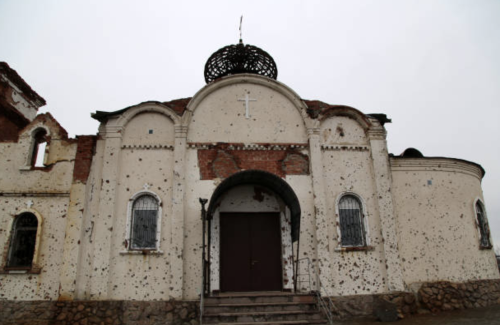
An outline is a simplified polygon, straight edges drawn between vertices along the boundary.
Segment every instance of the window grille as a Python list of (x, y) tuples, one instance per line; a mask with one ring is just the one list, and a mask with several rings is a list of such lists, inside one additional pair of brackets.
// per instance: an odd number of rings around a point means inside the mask
[(480, 234), (480, 243), (481, 247), (490, 247), (492, 246), (490, 242), (490, 233), (489, 228), (484, 211), (482, 205), (479, 201), (476, 203), (476, 207), (477, 221), (478, 225)]
[(136, 199), (133, 204), (131, 234), (131, 249), (156, 249), (157, 237), (157, 229), (158, 207), (158, 203), (156, 199), (150, 195), (143, 195)]
[(14, 222), (11, 234), (11, 239), (7, 265), (9, 267), (31, 267), (33, 260), (36, 243), (36, 239), (38, 224), (37, 217), (30, 213), (26, 213), (17, 217)]
[(339, 212), (341, 239), (341, 246), (365, 246), (365, 238), (361, 205), (360, 201), (354, 195), (347, 195), (342, 197), (339, 203)]

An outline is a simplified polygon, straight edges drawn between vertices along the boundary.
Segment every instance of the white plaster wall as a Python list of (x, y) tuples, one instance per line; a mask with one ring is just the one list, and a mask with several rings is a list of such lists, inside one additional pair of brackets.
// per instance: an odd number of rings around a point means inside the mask
[[(218, 89), (209, 94), (197, 107), (193, 113), (188, 133), (188, 142), (223, 142), (266, 143), (272, 142), (283, 143), (307, 143), (305, 126), (301, 116), (290, 100), (280, 93), (271, 88), (256, 84), (244, 83), (227, 85)], [(245, 118), (245, 103), (237, 100), (245, 98), (245, 94), (256, 101), (249, 102), (250, 119)]]
[[(199, 202), (199, 197), (209, 199), (213, 192), (220, 183), (221, 179), (209, 180), (200, 180), (200, 175), (197, 156), (197, 150), (189, 148), (186, 152), (186, 189), (185, 202), (186, 206), (185, 223), (184, 260), (184, 299), (198, 299), (201, 287), (201, 255), (202, 239), (201, 206)], [(316, 248), (313, 195), (310, 176), (306, 175), (299, 175), (295, 176), (286, 176), (285, 181), (290, 185), (297, 196), (301, 207), (301, 224), (300, 257), (310, 257), (314, 262), (316, 258)], [(216, 245), (211, 245), (212, 252), (216, 249)], [(215, 273), (210, 278), (214, 279)], [(215, 278), (219, 278), (217, 273)]]
[(323, 145), (343, 145), (341, 144), (353, 145), (368, 144), (368, 140), (366, 136), (365, 132), (358, 122), (357, 122), (351, 118), (344, 116), (336, 116), (333, 118), (328, 118), (321, 123), (321, 139)]
[(172, 145), (174, 144), (174, 126), (172, 121), (166, 116), (162, 114), (150, 112), (146, 112), (135, 115), (127, 124), (123, 132), (122, 145), (139, 145), (143, 146)]
[(499, 274), (493, 250), (489, 249), (483, 250), (479, 249), (479, 239), (475, 219), (474, 205), (476, 198), (482, 198), (480, 168), (466, 162), (448, 159), (399, 159), (391, 159), (393, 182), (393, 193), (399, 227), (399, 246), (401, 254), (405, 283), (410, 284), (417, 282), (446, 280), (460, 282), (469, 280), (498, 278)]
[[(375, 175), (373, 171), (373, 162), (368, 139), (365, 131), (358, 122), (348, 116), (333, 116), (321, 122), (320, 132), (322, 147), (322, 157), (325, 193), (327, 223), (329, 230), (328, 246), (331, 263), (331, 285), (328, 289), (331, 295), (373, 294), (387, 291), (384, 250), (381, 232), (378, 204), (378, 195), (375, 184)], [(367, 241), (370, 247), (361, 251), (350, 251), (342, 250), (338, 239), (337, 214), (336, 205), (338, 197), (347, 192), (352, 192), (358, 195), (363, 201), (367, 228)]]
[(100, 138), (96, 143), (95, 153), (92, 160), (91, 169), (87, 182), (85, 195), (84, 208), (82, 215), (82, 225), (79, 249), (78, 264), (75, 288), (75, 298), (82, 300), (87, 300), (91, 298), (91, 290), (90, 285), (94, 271), (92, 267), (94, 256), (94, 247), (95, 243), (94, 236), (94, 229), (99, 213), (100, 193), (103, 183), (102, 173), (104, 162), (104, 154), (105, 140)]
[[(169, 261), (168, 257), (170, 234), (170, 223), (172, 207), (172, 180), (173, 150), (122, 150), (121, 157), (120, 181), (117, 190), (117, 199), (115, 219), (113, 226), (113, 231), (110, 261), (110, 274), (108, 294), (110, 299), (132, 299), (141, 300), (166, 299), (169, 293), (168, 266)], [(148, 189), (158, 195), (162, 202), (162, 214), (159, 220), (161, 224), (161, 233), (160, 250), (164, 254), (156, 255), (119, 254), (126, 251), (125, 242), (127, 230), (127, 208), (130, 197), (141, 190), (146, 183), (152, 187)]]
[[(9, 246), (9, 238), (13, 218), (25, 209), (36, 211), (42, 217), (41, 234), (38, 250), (38, 264), (41, 268), (41, 274), (0, 274), (0, 299), (27, 300), (53, 300), (59, 298), (61, 266), (64, 258), (63, 251), (73, 173), (74, 161), (76, 150), (76, 142), (60, 138), (58, 124), (50, 117), (45, 116), (29, 125), (21, 134), (18, 142), (12, 142), (0, 143), (0, 208), (0, 244), (2, 256), (1, 267), (5, 266), (7, 253)], [(51, 144), (47, 149), (46, 162), (52, 166), (41, 170), (33, 170), (23, 169), (30, 155), (32, 138), (32, 131), (43, 126), (51, 137)]]
[[(184, 299), (197, 299), (201, 291), (202, 277), (201, 269), (202, 247), (202, 235), (201, 206), (199, 202), (199, 198), (205, 198), (209, 200), (217, 185), (220, 184), (221, 180), (200, 180), (200, 173), (198, 165), (197, 150), (189, 148), (186, 152), (186, 187), (184, 199), (185, 203), (185, 216), (184, 223), (185, 227), (184, 242), (183, 293)], [(173, 279), (173, 281), (178, 281), (178, 279)]]
[[(192, 117), (188, 126), (187, 143), (214, 143), (218, 142), (235, 143), (299, 143), (304, 144), (308, 142), (304, 120), (297, 107), (300, 103), (294, 102), (281, 92), (287, 92), (291, 96), (291, 90), (280, 84), (262, 77), (245, 75), (228, 77), (225, 81), (238, 79), (238, 82), (223, 85), (220, 81), (204, 88), (200, 93), (213, 86), (213, 91), (200, 100), (193, 98)], [(185, 166), (186, 174), (185, 182), (186, 186), (184, 199), (185, 207), (184, 230), (184, 269), (183, 286), (185, 299), (197, 299), (201, 286), (201, 267), (202, 225), (200, 219), (199, 197), (209, 199), (221, 180), (200, 180), (200, 170), (198, 165), (197, 150), (189, 148), (186, 152)], [(296, 192), (301, 204), (302, 212), (308, 219), (301, 221), (303, 231), (312, 234), (301, 239), (301, 246), (305, 245), (300, 254), (314, 254), (313, 242), (314, 238), (312, 194), (310, 176), (287, 176), (286, 180)], [(250, 119), (245, 118), (245, 103), (237, 100), (246, 96), (257, 101), (249, 101)]]
[[(312, 183), (310, 175), (289, 175), (284, 179), (293, 189), (299, 201), (301, 209), (300, 232), (300, 236), (299, 243), (295, 242), (293, 246), (294, 258), (299, 259), (309, 258), (315, 267), (318, 256), (317, 251), (316, 224), (315, 215), (314, 197)], [(311, 287), (309, 287), (309, 283), (302, 283), (302, 287), (298, 282), (298, 291), (317, 290), (317, 281), (314, 276), (315, 272), (312, 268), (311, 273)], [(303, 267), (308, 263), (304, 260), (298, 264)], [(304, 268), (298, 274), (308, 274)], [(297, 249), (297, 243), (299, 246), (299, 255), (296, 257)], [(306, 278), (306, 275), (300, 278)]]
[[(378, 207), (378, 194), (375, 189), (371, 156), (369, 151), (324, 150), (323, 155), (323, 164), (325, 180), (325, 187), (328, 223), (330, 236), (329, 243), (332, 273), (332, 281), (331, 294), (337, 295), (369, 294), (387, 292), (384, 252), (383, 248)], [(353, 192), (361, 197), (366, 209), (364, 213), (368, 225), (367, 234), (371, 248), (363, 251), (342, 251), (338, 241), (336, 207), (336, 200), (344, 192)]]
[(4, 157), (0, 160), (0, 191), (7, 192), (53, 192), (68, 192), (72, 182), (74, 159), (76, 152), (76, 144), (58, 139), (52, 140), (48, 150), (49, 150), (47, 162), (51, 164), (51, 169), (41, 170), (20, 170), (25, 166), (30, 154), (31, 146), (31, 139), (28, 133), (20, 137), (19, 143), (0, 143), (0, 157)]
[[(117, 148), (109, 139), (104, 142), (110, 142), (114, 149), (107, 155), (104, 147), (103, 164), (116, 164), (115, 169), (117, 174), (115, 180), (107, 175), (102, 175), (102, 182), (114, 187), (114, 196), (107, 201), (99, 200), (99, 218), (93, 218), (95, 228), (101, 231), (108, 232), (110, 240), (108, 265), (101, 265), (93, 260), (94, 268), (109, 267), (108, 278), (104, 283), (107, 289), (100, 299), (115, 299), (160, 300), (169, 298), (170, 277), (169, 272), (169, 251), (171, 234), (170, 223), (172, 216), (173, 161), (174, 127), (173, 121), (164, 115), (152, 112), (136, 114), (125, 126), (122, 131), (123, 137)], [(127, 228), (127, 212), (129, 199), (136, 193), (144, 189), (145, 184), (147, 189), (159, 196), (162, 202), (162, 214), (159, 220), (161, 226), (160, 247), (159, 252), (145, 255), (128, 252), (125, 243)], [(113, 212), (112, 216), (107, 216), (102, 213), (105, 208)], [(101, 277), (100, 271), (93, 271), (93, 277)], [(94, 251), (101, 251), (98, 247), (94, 246)], [(107, 222), (108, 217), (113, 220)], [(149, 130), (154, 130), (150, 135)], [(97, 241), (94, 245), (100, 245)]]
[[(26, 209), (28, 201), (33, 201), (32, 209), (38, 212), (43, 218), (38, 256), (38, 264), (41, 268), (41, 274), (0, 274), (0, 299), (17, 300), (56, 300), (59, 296), (59, 280), (60, 269), (63, 259), (63, 247), (65, 235), (65, 231), (69, 201), (69, 197), (2, 197), (0, 200), (0, 244), (4, 253), (9, 244), (8, 242), (11, 222), (12, 218), (22, 210)], [(4, 254), (2, 257), (2, 264), (5, 263)]]

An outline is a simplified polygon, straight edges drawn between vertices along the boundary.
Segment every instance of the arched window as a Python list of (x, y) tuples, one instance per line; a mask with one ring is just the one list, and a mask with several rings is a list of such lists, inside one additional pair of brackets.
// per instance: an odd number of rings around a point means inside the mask
[(38, 221), (35, 215), (31, 213), (23, 213), (15, 218), (12, 226), (11, 237), (7, 261), (7, 267), (18, 268), (31, 268), (33, 262), (37, 240)]
[(355, 196), (351, 194), (347, 194), (342, 196), (339, 201), (338, 206), (339, 224), (341, 247), (359, 247), (366, 246), (365, 230), (364, 227), (362, 205), (359, 199)]
[(477, 200), (475, 206), (477, 222), (478, 230), (479, 228), (480, 242), (480, 247), (485, 248), (491, 248), (492, 246), (490, 240), (490, 232), (484, 207), (480, 200)]
[(31, 166), (36, 167), (44, 167), (44, 161), (45, 153), (47, 142), (47, 131), (42, 128), (37, 130), (36, 130), (33, 136), (33, 143), (31, 155)]
[(152, 195), (146, 194), (138, 197), (133, 201), (131, 217), (129, 242), (130, 244), (129, 249), (134, 250), (153, 250), (158, 249), (158, 238), (159, 234), (158, 230), (159, 206), (159, 201)]

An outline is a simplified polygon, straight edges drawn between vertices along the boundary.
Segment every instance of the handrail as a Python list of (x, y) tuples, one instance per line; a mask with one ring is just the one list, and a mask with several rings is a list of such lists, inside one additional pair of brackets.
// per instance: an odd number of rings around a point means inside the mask
[[(334, 320), (332, 312), (333, 310), (337, 311), (338, 310), (331, 299), (331, 296), (327, 288), (322, 285), (319, 275), (317, 271), (313, 265), (313, 270), (317, 285), (314, 291), (311, 285), (311, 267), (312, 263), (309, 257), (305, 257), (297, 260), (300, 270), (300, 266), (299, 263), (302, 261), (307, 261), (307, 275), (309, 279), (309, 289), (316, 295), (319, 308), (322, 309), (326, 316), (329, 324), (332, 325), (334, 324)], [(321, 297), (321, 291), (325, 292), (326, 296), (325, 298)], [(299, 269), (297, 277), (301, 276)]]
[(202, 277), (200, 295), (200, 325), (204, 324), (203, 323), (204, 304), (204, 300), (205, 292), (204, 294), (205, 284), (205, 259), (203, 259), (202, 262)]

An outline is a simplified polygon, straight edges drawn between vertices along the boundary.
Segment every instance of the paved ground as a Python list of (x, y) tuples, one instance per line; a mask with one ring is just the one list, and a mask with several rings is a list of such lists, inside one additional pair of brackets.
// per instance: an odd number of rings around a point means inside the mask
[[(422, 325), (420, 324), (429, 325), (485, 325), (500, 324), (500, 305), (490, 306), (491, 307), (463, 310), (439, 313), (437, 314), (425, 314), (412, 316), (392, 323), (388, 323), (386, 324), (405, 325)], [(338, 324), (341, 325), (365, 325), (376, 324), (381, 325), (385, 323), (374, 321), (347, 321)]]

